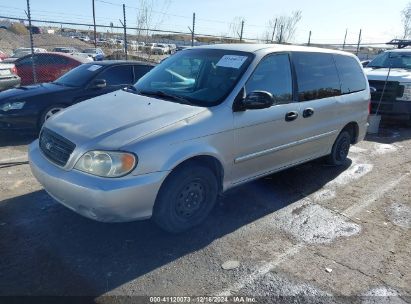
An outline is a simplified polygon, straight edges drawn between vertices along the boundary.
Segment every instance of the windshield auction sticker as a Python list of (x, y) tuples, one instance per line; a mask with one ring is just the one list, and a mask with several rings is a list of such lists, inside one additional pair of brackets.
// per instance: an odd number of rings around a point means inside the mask
[(246, 60), (247, 60), (247, 56), (229, 55), (224, 55), (219, 61), (219, 62), (215, 65), (221, 67), (225, 67), (239, 69)]
[(95, 71), (101, 68), (103, 66), (97, 65), (91, 65), (87, 70), (91, 71)]

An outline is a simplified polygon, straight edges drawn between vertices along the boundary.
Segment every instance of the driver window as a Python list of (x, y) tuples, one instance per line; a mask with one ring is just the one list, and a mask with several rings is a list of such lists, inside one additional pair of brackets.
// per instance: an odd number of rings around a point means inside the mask
[(247, 82), (245, 88), (247, 94), (254, 91), (266, 91), (272, 94), (276, 104), (288, 102), (292, 100), (292, 80), (289, 56), (286, 54), (279, 54), (277, 55), (270, 55), (262, 59)]

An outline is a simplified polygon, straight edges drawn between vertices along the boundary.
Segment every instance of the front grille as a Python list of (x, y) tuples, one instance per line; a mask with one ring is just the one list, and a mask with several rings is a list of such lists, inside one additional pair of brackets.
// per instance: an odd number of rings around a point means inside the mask
[(40, 135), (39, 144), (40, 148), (46, 157), (51, 161), (60, 166), (65, 166), (71, 154), (75, 148), (75, 144), (63, 137), (50, 130), (43, 128)]
[[(381, 101), (385, 101), (394, 102), (397, 98), (402, 96), (404, 92), (404, 86), (400, 85), (399, 86), (399, 82), (392, 81), (388, 81)], [(382, 93), (383, 93), (385, 81), (378, 81), (370, 80), (369, 83), (370, 87), (376, 88), (376, 92), (372, 93), (370, 98), (374, 101), (380, 101)]]

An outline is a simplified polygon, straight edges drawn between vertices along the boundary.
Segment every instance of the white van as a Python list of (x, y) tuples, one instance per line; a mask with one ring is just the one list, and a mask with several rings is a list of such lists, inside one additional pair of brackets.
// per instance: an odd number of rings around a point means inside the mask
[(368, 83), (358, 59), (348, 53), (322, 49), (281, 45), (231, 44), (198, 47), (180, 51), (157, 66), (137, 82), (135, 86), (97, 97), (73, 106), (47, 120), (41, 131), (40, 138), (30, 145), (29, 156), (32, 172), (52, 197), (69, 208), (91, 219), (109, 222), (127, 221), (152, 217), (164, 229), (171, 232), (181, 232), (203, 222), (215, 204), (218, 194), (231, 188), (261, 177), (323, 156), (330, 164), (339, 165), (345, 162), (350, 146), (363, 139), (366, 133), (370, 94)]

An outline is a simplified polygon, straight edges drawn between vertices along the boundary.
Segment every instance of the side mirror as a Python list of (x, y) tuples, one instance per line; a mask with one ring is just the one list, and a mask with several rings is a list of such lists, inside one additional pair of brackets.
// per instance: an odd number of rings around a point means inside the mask
[(92, 83), (91, 88), (94, 89), (102, 89), (106, 87), (107, 85), (106, 80), (104, 79), (97, 79)]
[(241, 111), (259, 109), (263, 109), (268, 108), (274, 105), (274, 99), (271, 93), (270, 93), (266, 91), (254, 91), (250, 93), (244, 98), (239, 100), (235, 101), (234, 111)]

